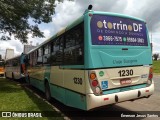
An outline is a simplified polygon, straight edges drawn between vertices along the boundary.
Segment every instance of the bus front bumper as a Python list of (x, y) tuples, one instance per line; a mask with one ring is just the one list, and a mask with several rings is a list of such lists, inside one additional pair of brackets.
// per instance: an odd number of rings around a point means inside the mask
[(153, 94), (154, 90), (154, 83), (153, 83), (148, 87), (143, 88), (127, 91), (125, 91), (117, 93), (110, 94), (106, 95), (96, 96), (93, 94), (88, 94), (87, 97), (87, 110), (88, 110), (98, 107), (107, 105), (121, 102), (126, 101), (137, 99), (145, 97), (148, 97)]

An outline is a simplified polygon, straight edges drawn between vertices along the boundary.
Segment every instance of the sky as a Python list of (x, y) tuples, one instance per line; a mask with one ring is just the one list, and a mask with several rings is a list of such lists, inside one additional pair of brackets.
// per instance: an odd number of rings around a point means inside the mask
[[(28, 44), (32, 43), (32, 45), (40, 44), (55, 34), (60, 30), (62, 29), (82, 15), (83, 15), (84, 11), (88, 8), (88, 5), (92, 4), (93, 6), (93, 10), (98, 11), (112, 12), (117, 13), (124, 14), (136, 17), (143, 19), (147, 22), (147, 26), (149, 30), (149, 35), (151, 40), (153, 44), (153, 53), (160, 53), (160, 9), (159, 4), (160, 6), (160, 0), (77, 0), (69, 1), (65, 0), (61, 3), (56, 2), (55, 14), (53, 15), (53, 19), (51, 23), (47, 24), (42, 24), (39, 26), (40, 30), (44, 32), (45, 38), (32, 38), (32, 34), (29, 34), (29, 39)], [(13, 36), (12, 36), (10, 41), (0, 41), (0, 53), (4, 58), (5, 52), (7, 48), (14, 49), (15, 55), (21, 54), (23, 51), (23, 45), (19, 40), (15, 40)]]

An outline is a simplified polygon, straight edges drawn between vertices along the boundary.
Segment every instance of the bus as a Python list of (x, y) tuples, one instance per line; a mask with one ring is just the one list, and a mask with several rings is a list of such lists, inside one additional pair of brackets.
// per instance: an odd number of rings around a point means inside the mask
[(20, 61), (21, 55), (17, 55), (19, 56), (16, 56), (12, 58), (6, 60), (5, 69), (5, 74), (6, 78), (9, 78), (15, 80), (19, 80), (21, 82), (25, 80), (25, 75), (21, 74), (23, 73), (22, 70), (21, 64)]
[(0, 60), (0, 77), (4, 77), (4, 75), (5, 65), (4, 60)]
[(51, 100), (53, 98), (63, 103), (64, 105), (84, 110), (90, 110), (98, 107), (125, 101), (130, 101), (143, 98), (148, 98), (154, 93), (154, 86), (152, 68), (152, 56), (150, 42), (148, 32), (145, 21), (134, 17), (120, 14), (88, 10), (82, 16), (62, 30), (51, 37), (34, 49), (27, 53), (27, 56), (29, 63), (27, 67), (28, 72), (27, 81), (30, 84), (44, 92), (47, 100)]

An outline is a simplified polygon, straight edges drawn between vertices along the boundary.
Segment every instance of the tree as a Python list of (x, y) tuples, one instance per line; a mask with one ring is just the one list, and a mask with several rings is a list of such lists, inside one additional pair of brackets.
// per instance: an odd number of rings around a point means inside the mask
[[(40, 24), (43, 22), (44, 23), (48, 23), (52, 21), (52, 16), (54, 13), (55, 4), (55, 0), (0, 0), (0, 26), (1, 40), (10, 40), (11, 35), (12, 35), (16, 38), (14, 39), (18, 39), (23, 43), (27, 43), (28, 38), (28, 34), (31, 33), (32, 35), (32, 37), (44, 37), (43, 32), (41, 32), (38, 26)], [(31, 24), (30, 25), (29, 20), (33, 20), (33, 24)], [(57, 0), (60, 2), (63, 0)]]
[(159, 55), (160, 54), (156, 53), (154, 54), (153, 55), (154, 60), (156, 60), (157, 62)]

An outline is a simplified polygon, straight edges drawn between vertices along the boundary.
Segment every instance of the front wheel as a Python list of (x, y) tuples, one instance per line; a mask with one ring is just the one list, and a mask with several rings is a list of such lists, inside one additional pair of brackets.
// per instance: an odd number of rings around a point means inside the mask
[(50, 89), (48, 81), (45, 85), (45, 96), (47, 101), (51, 101), (51, 96)]

